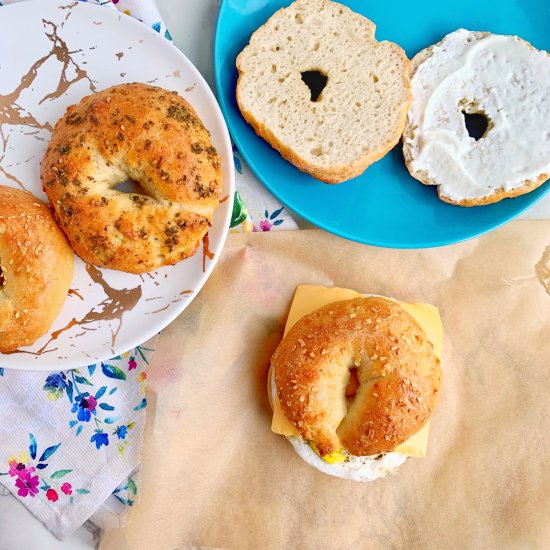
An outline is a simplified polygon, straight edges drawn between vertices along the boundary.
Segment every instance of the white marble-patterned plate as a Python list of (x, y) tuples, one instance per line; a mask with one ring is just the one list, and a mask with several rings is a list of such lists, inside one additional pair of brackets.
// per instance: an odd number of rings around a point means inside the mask
[(170, 323), (193, 299), (206, 281), (219, 257), (227, 235), (232, 208), (234, 176), (231, 146), (225, 122), (212, 92), (196, 68), (173, 44), (145, 25), (116, 11), (85, 3), (54, 0), (30, 0), (0, 8), (0, 184), (24, 188), (46, 201), (39, 179), (39, 165), (53, 126), (68, 106), (94, 91), (125, 82), (145, 82), (178, 92), (191, 103), (211, 133), (213, 144), (221, 155), (224, 178), (223, 196), (227, 198), (217, 209), (209, 237), (194, 257), (172, 266), (141, 276), (94, 268), (75, 257), (75, 272), (70, 293), (62, 311), (48, 334), (31, 346), (10, 354), (0, 354), (0, 367), (29, 370), (53, 370), (74, 368), (108, 359), (140, 344)]

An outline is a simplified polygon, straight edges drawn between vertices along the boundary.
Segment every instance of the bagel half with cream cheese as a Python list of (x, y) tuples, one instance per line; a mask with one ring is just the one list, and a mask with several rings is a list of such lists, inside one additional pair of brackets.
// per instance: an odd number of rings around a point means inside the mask
[(364, 296), (346, 289), (300, 286), (297, 290), (289, 315), (284, 337), (272, 358), (267, 391), (274, 411), (272, 430), (286, 436), (300, 456), (307, 462), (327, 474), (359, 481), (371, 481), (396, 470), (410, 456), (425, 456), (426, 452), (430, 417), (437, 403), (442, 377), (440, 362), (442, 331), (437, 308), (424, 304), (408, 304), (377, 296)]
[[(550, 176), (550, 53), (537, 50), (521, 38), (460, 29), (445, 36), (442, 41), (418, 53), (411, 61), (411, 78), (413, 98), (408, 114), (403, 139), (404, 158), (411, 175), (425, 185), (438, 185), (439, 199), (462, 206), (486, 205), (527, 193), (542, 185)], [(468, 130), (467, 122), (472, 116), (485, 121), (478, 136)]]

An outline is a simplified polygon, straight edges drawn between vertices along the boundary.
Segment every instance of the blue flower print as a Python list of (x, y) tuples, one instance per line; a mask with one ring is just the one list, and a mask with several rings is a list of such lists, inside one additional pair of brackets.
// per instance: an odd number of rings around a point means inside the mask
[(71, 410), (73, 413), (77, 412), (77, 417), (79, 421), (85, 422), (89, 422), (91, 418), (92, 414), (96, 415), (96, 411), (97, 401), (95, 397), (90, 395), (86, 391), (86, 393), (76, 397)]
[(49, 375), (46, 379), (43, 389), (48, 393), (48, 397), (51, 401), (55, 401), (63, 396), (63, 392), (67, 387), (67, 382), (66, 375), (62, 372), (54, 373)]
[(122, 425), (117, 427), (115, 431), (114, 430), (113, 435), (117, 435), (118, 439), (123, 440), (126, 438), (127, 432), (127, 427), (124, 425)]
[(103, 432), (100, 430), (96, 430), (96, 431), (92, 437), (91, 437), (90, 441), (95, 443), (96, 447), (96, 449), (100, 449), (101, 446), (107, 446), (109, 445), (108, 434)]

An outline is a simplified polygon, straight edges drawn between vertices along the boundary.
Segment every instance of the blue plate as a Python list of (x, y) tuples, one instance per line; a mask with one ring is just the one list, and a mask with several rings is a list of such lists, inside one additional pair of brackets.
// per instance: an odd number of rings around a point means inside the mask
[[(270, 191), (292, 210), (315, 225), (345, 238), (372, 245), (397, 248), (419, 248), (446, 245), (477, 236), (501, 225), (523, 212), (550, 190), (549, 183), (526, 195), (488, 206), (465, 208), (446, 204), (438, 199), (435, 187), (424, 186), (410, 176), (404, 164), (400, 144), (358, 178), (336, 185), (324, 184), (301, 172), (285, 160), (252, 130), (240, 114), (235, 98), (237, 72), (235, 66), (236, 55), (248, 44), (251, 33), (260, 26), (278, 9), (290, 4), (290, 0), (224, 0), (220, 9), (216, 31), (214, 59), (218, 99), (234, 140), (249, 166)], [(377, 25), (376, 38), (399, 43), (411, 58), (420, 50), (438, 41), (446, 34), (460, 27), (503, 34), (516, 34), (531, 42), (536, 48), (550, 50), (550, 2), (546, 0), (450, 0), (446, 2), (395, 0), (391, 2), (374, 0), (343, 0), (343, 4), (373, 20)]]

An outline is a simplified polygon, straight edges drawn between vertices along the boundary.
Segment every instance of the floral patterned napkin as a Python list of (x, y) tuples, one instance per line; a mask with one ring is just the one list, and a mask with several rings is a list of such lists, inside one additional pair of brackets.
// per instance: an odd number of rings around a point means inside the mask
[(139, 464), (145, 418), (145, 388), (149, 358), (154, 349), (151, 343), (134, 349), (105, 363), (91, 365), (80, 369), (47, 373), (21, 372), (0, 368), (0, 482), (57, 536), (63, 539), (93, 515), (92, 521), (105, 528), (120, 524), (120, 515), (134, 502), (137, 492), (137, 483), (133, 476)]
[[(47, 373), (21, 372), (0, 368), (0, 482), (59, 538), (63, 539), (90, 518), (96, 524), (105, 529), (121, 524), (126, 512), (135, 500), (138, 492), (137, 472), (139, 467), (147, 401), (144, 394), (149, 360), (154, 349), (156, 338), (107, 362), (86, 366), (76, 370)], [(298, 228), (292, 217), (261, 185), (250, 172), (234, 147), (234, 154), (237, 182), (231, 228), (233, 232), (267, 231)], [(117, 9), (142, 21), (170, 40), (171, 36), (160, 16), (155, 0), (93, 0), (98, 4)], [(0, 6), (14, 2), (19, 0), (0, 0)]]

